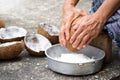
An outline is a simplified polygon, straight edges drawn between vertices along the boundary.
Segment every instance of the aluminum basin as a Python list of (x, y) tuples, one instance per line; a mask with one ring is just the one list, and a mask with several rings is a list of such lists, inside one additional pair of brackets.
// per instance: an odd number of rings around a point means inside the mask
[(92, 61), (84, 63), (77, 63), (63, 62), (55, 59), (56, 57), (60, 57), (62, 53), (63, 54), (70, 53), (72, 52), (70, 51), (66, 48), (59, 45), (61, 44), (58, 44), (54, 45), (46, 50), (45, 53), (47, 57), (48, 63), (48, 68), (54, 71), (62, 74), (71, 75), (84, 75), (91, 74), (97, 72), (101, 69), (103, 62), (103, 60), (105, 56), (105, 52), (102, 50), (95, 47), (91, 46), (90, 45), (83, 49), (77, 52), (77, 54), (83, 54), (91, 58), (94, 58), (94, 61)]

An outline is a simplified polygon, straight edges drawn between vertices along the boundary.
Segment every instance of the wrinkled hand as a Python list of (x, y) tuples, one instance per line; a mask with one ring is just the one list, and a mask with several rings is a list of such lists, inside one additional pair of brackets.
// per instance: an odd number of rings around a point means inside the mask
[(99, 14), (99, 16), (94, 14), (91, 14), (84, 16), (78, 20), (76, 24), (76, 25), (71, 29), (75, 31), (73, 35), (71, 37), (70, 42), (74, 48), (79, 49), (81, 49), (87, 46), (93, 39), (97, 37), (102, 29), (104, 24), (105, 24), (106, 21), (101, 18)]
[(62, 23), (62, 26), (60, 30), (59, 39), (59, 41), (62, 46), (65, 46), (66, 44), (66, 40), (68, 40), (70, 35), (69, 34), (70, 29), (72, 21), (78, 16), (83, 16), (87, 14), (87, 12), (86, 14), (83, 10), (75, 8), (76, 7), (71, 7), (69, 8), (68, 8), (63, 11), (62, 21), (61, 25)]

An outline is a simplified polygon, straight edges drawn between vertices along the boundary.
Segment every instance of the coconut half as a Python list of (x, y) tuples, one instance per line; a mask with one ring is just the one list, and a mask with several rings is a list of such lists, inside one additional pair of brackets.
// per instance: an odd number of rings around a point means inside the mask
[(42, 23), (38, 25), (38, 29), (37, 30), (38, 34), (40, 34), (46, 37), (52, 44), (56, 44), (59, 43), (58, 34), (59, 36), (59, 29), (55, 26), (44, 23)]
[(23, 41), (16, 41), (14, 42), (9, 42), (1, 44), (0, 45), (0, 59), (10, 59), (15, 58), (22, 52), (24, 48), (24, 44)]
[(19, 27), (15, 26), (11, 26), (6, 28), (1, 28), (0, 31), (0, 42), (3, 42), (1, 43), (5, 42), (18, 41), (20, 41), (26, 36), (27, 32), (24, 28)]
[(2, 20), (0, 20), (0, 28), (4, 28), (5, 26), (5, 22)]
[(39, 34), (31, 34), (27, 35), (24, 39), (24, 40), (26, 48), (29, 53), (30, 54), (36, 56), (43, 56), (44, 55), (44, 51), (50, 47), (52, 46), (49, 40), (43, 36)]

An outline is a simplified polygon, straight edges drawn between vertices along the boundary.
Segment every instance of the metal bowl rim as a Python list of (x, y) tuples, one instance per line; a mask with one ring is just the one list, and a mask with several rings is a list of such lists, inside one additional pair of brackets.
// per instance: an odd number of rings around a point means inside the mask
[[(87, 64), (94, 63), (98, 61), (102, 61), (100, 60), (104, 59), (105, 55), (105, 52), (102, 50), (98, 48), (97, 49), (101, 50), (103, 54), (103, 57), (101, 58), (96, 59), (93, 61), (81, 63), (77, 63), (69, 62), (65, 62), (57, 60), (52, 57), (50, 57), (47, 53), (48, 50), (55, 46), (59, 45), (61, 44), (54, 44), (56, 45), (52, 45), (51, 47), (46, 50), (45, 49), (45, 54), (48, 58), (57, 62), (68, 64)], [(90, 44), (89, 46), (91, 46)], [(93, 45), (92, 47), (94, 47)], [(95, 46), (95, 48), (96, 48), (96, 47)]]

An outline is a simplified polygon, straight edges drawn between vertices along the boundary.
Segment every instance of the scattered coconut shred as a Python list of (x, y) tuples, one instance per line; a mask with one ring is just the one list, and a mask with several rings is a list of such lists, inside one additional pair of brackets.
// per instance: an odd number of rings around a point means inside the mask
[(88, 62), (95, 61), (93, 58), (89, 58), (89, 57), (83, 54), (73, 53), (74, 54), (67, 53), (65, 54), (61, 54), (61, 56), (59, 57), (55, 57), (55, 59), (62, 62), (75, 63), (84, 63)]

